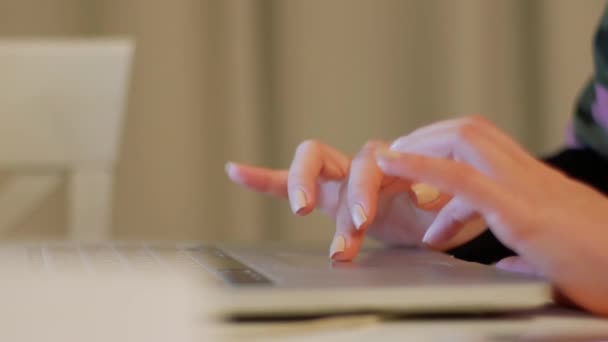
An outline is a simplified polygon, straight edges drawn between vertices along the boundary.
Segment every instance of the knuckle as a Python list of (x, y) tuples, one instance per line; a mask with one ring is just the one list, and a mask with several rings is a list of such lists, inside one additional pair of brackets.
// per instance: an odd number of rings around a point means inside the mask
[(477, 114), (472, 115), (468, 116), (463, 119), (473, 125), (479, 129), (490, 129), (495, 127), (495, 125), (489, 120), (485, 117), (481, 115)]
[(479, 138), (480, 134), (480, 128), (479, 124), (475, 121), (467, 120), (457, 127), (457, 137), (460, 142), (470, 144), (475, 144)]
[(300, 143), (296, 149), (296, 152), (302, 152), (317, 149), (323, 144), (317, 139), (307, 139)]
[(461, 179), (465, 182), (472, 182), (474, 179), (471, 169), (463, 164), (455, 164), (452, 171), (451, 172), (455, 179), (456, 178)]
[(467, 117), (467, 120), (479, 127), (483, 127), (489, 125), (489, 121), (483, 116), (478, 114), (474, 114)]
[(354, 157), (355, 160), (358, 160), (364, 157), (374, 153), (374, 151), (378, 149), (379, 147), (383, 147), (387, 144), (380, 140), (372, 139), (366, 142)]
[(408, 160), (407, 167), (413, 175), (414, 174), (420, 174), (424, 172), (428, 171), (427, 164), (427, 157), (420, 155), (415, 155), (413, 154), (408, 156)]
[(443, 175), (442, 175), (449, 184), (450, 191), (457, 191), (457, 188), (464, 189), (474, 189), (479, 187), (479, 176), (475, 170), (471, 167), (466, 164), (462, 163), (455, 163), (450, 165), (448, 169), (443, 171)]
[(374, 153), (378, 148), (385, 147), (387, 146), (387, 143), (381, 140), (377, 139), (370, 139), (365, 143), (361, 149), (357, 154), (354, 159), (359, 159), (362, 157), (364, 157)]
[(481, 115), (477, 114), (476, 115), (472, 115), (465, 118), (466, 122), (476, 130), (479, 132), (479, 131), (496, 130), (497, 128), (494, 123), (493, 123), (485, 117)]
[(362, 150), (374, 150), (380, 147), (382, 147), (386, 146), (386, 143), (383, 141), (379, 139), (371, 139), (367, 141), (366, 142), (363, 147)]

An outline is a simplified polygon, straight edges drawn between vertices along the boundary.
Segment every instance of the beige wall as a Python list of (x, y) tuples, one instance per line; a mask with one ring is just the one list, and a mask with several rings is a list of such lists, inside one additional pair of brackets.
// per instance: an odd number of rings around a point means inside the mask
[[(546, 152), (558, 147), (576, 93), (591, 70), (590, 43), (593, 29), (604, 4), (604, 0), (495, 0), (408, 0), (152, 0), (5, 0), (0, 3), (0, 36), (129, 34), (135, 36), (138, 45), (115, 192), (115, 232), (117, 237), (254, 239), (258, 238), (321, 239), (329, 238), (332, 224), (319, 217), (296, 219), (289, 214), (286, 204), (240, 191), (223, 177), (223, 163), (230, 159), (280, 166), (287, 166), (296, 143), (313, 136), (352, 153), (369, 137), (394, 138), (420, 125), (455, 115), (477, 113), (485, 114), (535, 152)], [(66, 196), (61, 190), (12, 234), (60, 231), (64, 221), (60, 201)]]

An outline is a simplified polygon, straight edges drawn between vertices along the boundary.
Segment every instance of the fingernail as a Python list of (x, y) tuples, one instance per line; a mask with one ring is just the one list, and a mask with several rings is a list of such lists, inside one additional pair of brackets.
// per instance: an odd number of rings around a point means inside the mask
[(303, 190), (299, 189), (294, 192), (294, 193), (292, 201), (292, 208), (293, 212), (297, 214), (298, 213), (307, 206), (306, 194), (305, 194)]
[(415, 183), (411, 188), (414, 193), (416, 197), (417, 204), (422, 205), (428, 204), (438, 199), (440, 195), (439, 190), (432, 186), (424, 183)]
[(367, 221), (367, 217), (363, 208), (360, 204), (355, 204), (352, 208), (352, 215), (353, 223), (354, 223), (357, 230), (359, 230), (363, 224)]
[(345, 251), (346, 243), (345, 238), (341, 235), (339, 235), (334, 238), (330, 247), (330, 251), (329, 255), (332, 259), (336, 254), (341, 253)]
[(378, 148), (375, 153), (377, 157), (384, 159), (393, 160), (397, 159), (400, 157), (400, 153), (394, 151), (387, 148)]
[(422, 239), (422, 241), (424, 244), (431, 245), (431, 246), (436, 244), (438, 242), (437, 239), (437, 234), (433, 233), (435, 232), (430, 229), (426, 231)]
[(233, 166), (233, 163), (232, 162), (228, 162), (226, 163), (224, 168), (226, 173), (229, 174), (230, 174), (231, 170)]

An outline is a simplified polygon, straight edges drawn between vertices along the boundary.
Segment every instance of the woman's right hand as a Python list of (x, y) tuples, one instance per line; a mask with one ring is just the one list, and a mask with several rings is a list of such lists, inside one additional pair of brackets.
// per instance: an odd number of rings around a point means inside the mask
[[(403, 179), (385, 175), (378, 167), (375, 158), (376, 150), (387, 148), (388, 144), (382, 141), (371, 141), (365, 144), (355, 157), (351, 158), (327, 145), (315, 140), (308, 140), (298, 145), (290, 169), (276, 170), (232, 163), (226, 165), (227, 174), (232, 181), (254, 191), (288, 199), (293, 213), (306, 216), (316, 208), (322, 211), (335, 222), (336, 230), (330, 249), (330, 257), (335, 260), (351, 260), (357, 253), (366, 234), (386, 244), (393, 245), (407, 245), (420, 244), (423, 236), (435, 217), (435, 213), (449, 201), (449, 197), (440, 193), (434, 188), (421, 183), (415, 184)], [(446, 250), (473, 237), (464, 229), (463, 233), (442, 245), (435, 248)]]

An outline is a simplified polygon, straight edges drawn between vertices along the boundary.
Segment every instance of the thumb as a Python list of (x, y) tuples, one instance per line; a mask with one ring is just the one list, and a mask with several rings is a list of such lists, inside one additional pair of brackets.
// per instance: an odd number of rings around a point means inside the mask
[(540, 276), (540, 272), (536, 268), (536, 267), (532, 265), (519, 256), (513, 256), (502, 259), (498, 262), (495, 266), (500, 269), (511, 272), (521, 273)]
[(409, 193), (410, 197), (415, 205), (419, 208), (423, 210), (433, 212), (437, 212), (443, 208), (450, 200), (451, 196), (441, 192), (433, 186), (425, 183), (415, 183), (411, 185)]

